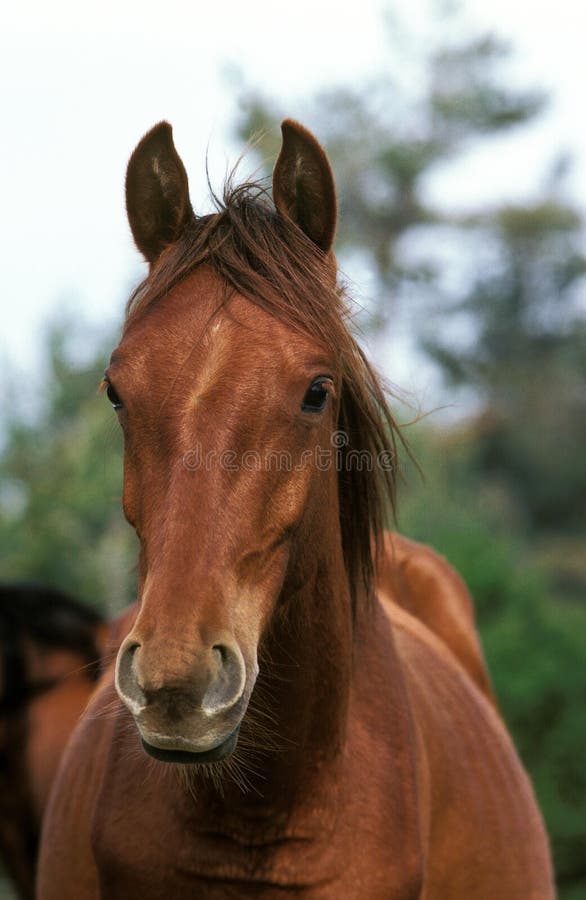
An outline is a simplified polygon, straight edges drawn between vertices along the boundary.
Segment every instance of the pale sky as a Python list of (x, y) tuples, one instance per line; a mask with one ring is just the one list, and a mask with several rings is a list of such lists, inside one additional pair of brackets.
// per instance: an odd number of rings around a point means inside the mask
[[(176, 143), (188, 169), (195, 208), (205, 205), (204, 162), (207, 149), (216, 182), (242, 149), (229, 139), (239, 93), (224, 73), (237, 65), (249, 86), (260, 87), (296, 118), (315, 91), (328, 84), (356, 84), (381, 72), (389, 51), (381, 14), (387, 5), (378, 0), (349, 3), (298, 0), (291, 5), (258, 0), (198, 4), (194, 0), (77, 2), (37, 0), (4, 6), (0, 16), (1, 167), (0, 174), (3, 307), (0, 355), (23, 372), (34, 367), (43, 325), (65, 301), (69, 310), (92, 322), (119, 320), (129, 287), (143, 271), (128, 232), (124, 210), (123, 188), (126, 160), (144, 132), (163, 117), (173, 123)], [(432, 189), (441, 203), (461, 207), (485, 199), (530, 197), (549, 158), (566, 148), (578, 157), (571, 185), (575, 201), (586, 209), (586, 120), (583, 97), (586, 73), (583, 39), (586, 9), (581, 0), (556, 0), (556, 4), (513, 0), (468, 0), (468, 19), (511, 39), (516, 50), (510, 76), (523, 84), (552, 90), (554, 99), (548, 116), (525, 133), (472, 155), (463, 165), (437, 180)], [(428, 0), (398, 0), (392, 5), (399, 19), (408, 21), (415, 33), (426, 31)], [(407, 360), (399, 374), (412, 381)]]

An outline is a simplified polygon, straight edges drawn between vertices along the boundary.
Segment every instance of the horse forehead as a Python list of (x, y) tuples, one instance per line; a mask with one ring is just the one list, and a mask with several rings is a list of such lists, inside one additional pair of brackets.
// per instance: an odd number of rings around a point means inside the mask
[[(133, 323), (131, 317), (126, 333), (114, 355), (137, 373), (151, 374), (159, 368), (181, 367), (185, 378), (199, 369), (216, 371), (232, 363), (245, 372), (269, 367), (295, 370), (300, 360), (325, 353), (316, 340), (296, 330), (273, 314), (239, 293), (233, 292), (225, 302), (222, 283), (207, 266), (203, 266), (157, 302)], [(183, 371), (186, 360), (192, 362)]]

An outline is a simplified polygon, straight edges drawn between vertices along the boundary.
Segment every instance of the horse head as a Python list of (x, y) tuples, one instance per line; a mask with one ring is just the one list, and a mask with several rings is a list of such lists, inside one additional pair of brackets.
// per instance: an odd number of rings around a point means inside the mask
[(136, 721), (145, 749), (158, 759), (191, 762), (217, 761), (232, 753), (257, 678), (259, 645), (277, 611), (283, 584), (314, 578), (325, 558), (341, 557), (336, 431), (346, 393), (346, 409), (353, 395), (347, 372), (363, 362), (346, 329), (332, 248), (336, 219), (335, 187), (327, 157), (315, 138), (296, 122), (284, 122), (283, 145), (273, 175), (273, 204), (259, 186), (228, 187), (222, 208), (212, 216), (197, 217), (191, 209), (186, 172), (174, 146), (170, 125), (161, 122), (141, 141), (129, 162), (126, 185), (129, 221), (135, 242), (150, 266), (149, 276), (130, 301), (123, 335), (105, 375), (105, 386), (125, 434), (123, 511), (140, 538), (139, 614), (118, 655), (116, 682), (118, 693)]

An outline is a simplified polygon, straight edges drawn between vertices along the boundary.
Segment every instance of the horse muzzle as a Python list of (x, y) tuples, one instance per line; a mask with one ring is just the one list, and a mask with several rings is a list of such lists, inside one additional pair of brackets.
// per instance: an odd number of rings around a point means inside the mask
[(214, 643), (209, 649), (199, 648), (189, 653), (189, 666), (179, 665), (186, 654), (175, 654), (177, 663), (173, 666), (170, 652), (164, 656), (157, 654), (130, 634), (120, 649), (116, 669), (116, 687), (119, 697), (135, 719), (145, 752), (161, 761), (196, 764), (215, 762), (228, 757), (236, 747), (240, 723), (245, 713), (257, 672), (256, 663), (252, 667), (248, 678), (246, 664), (238, 646), (232, 639)]

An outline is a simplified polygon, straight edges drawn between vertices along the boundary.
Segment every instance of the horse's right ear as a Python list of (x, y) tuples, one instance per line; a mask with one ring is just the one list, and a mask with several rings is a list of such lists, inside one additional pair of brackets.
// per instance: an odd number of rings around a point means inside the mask
[(326, 153), (313, 135), (296, 121), (287, 118), (281, 125), (283, 143), (273, 172), (273, 198), (278, 214), (294, 222), (326, 255), (331, 251), (334, 240), (337, 214), (336, 193), (332, 171)]
[(126, 204), (129, 223), (136, 245), (149, 263), (155, 262), (164, 248), (178, 239), (185, 228), (194, 218), (189, 195), (187, 174), (173, 143), (172, 129), (169, 123), (161, 122), (148, 132), (135, 149), (128, 164), (126, 176)]

